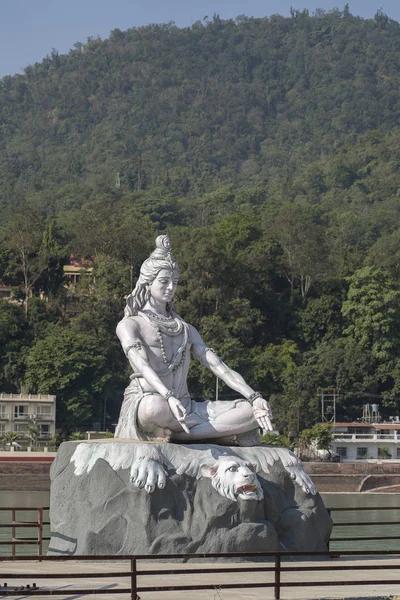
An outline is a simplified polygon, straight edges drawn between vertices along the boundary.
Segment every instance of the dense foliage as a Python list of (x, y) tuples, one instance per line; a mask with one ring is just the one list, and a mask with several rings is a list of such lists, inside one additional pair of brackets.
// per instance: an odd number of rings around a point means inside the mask
[[(176, 310), (199, 328), (206, 341), (256, 388), (271, 397), (278, 426), (290, 436), (319, 420), (318, 387), (341, 387), (338, 418), (361, 417), (361, 405), (373, 399), (387, 415), (398, 413), (400, 386), (400, 91), (400, 25), (379, 12), (372, 21), (350, 15), (347, 7), (342, 11), (322, 12), (292, 11), (291, 17), (215, 19), (181, 29), (169, 24), (113, 32), (108, 40), (90, 39), (62, 57), (54, 50), (43, 62), (26, 68), (24, 74), (0, 80), (0, 282), (15, 285), (19, 304), (0, 303), (0, 378), (2, 391), (17, 391), (23, 383), (34, 391), (58, 394), (60, 426), (70, 430), (94, 420), (115, 423), (128, 373), (126, 362), (113, 333), (142, 260), (147, 256), (157, 233), (168, 230), (181, 271)], [(94, 259), (94, 279), (66, 289), (61, 271), (70, 254)], [(215, 378), (196, 363), (191, 370), (191, 388), (196, 399), (215, 396)], [(232, 397), (231, 391), (220, 386), (222, 397)], [(47, 300), (36, 297), (42, 289)], [(37, 293), (29, 298), (32, 285)]]

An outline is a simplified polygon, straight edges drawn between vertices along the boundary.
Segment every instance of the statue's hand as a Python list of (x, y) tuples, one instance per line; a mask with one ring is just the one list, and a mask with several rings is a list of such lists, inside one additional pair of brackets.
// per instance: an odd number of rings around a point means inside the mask
[(153, 492), (156, 487), (163, 489), (166, 483), (166, 473), (161, 463), (151, 458), (145, 457), (141, 457), (135, 461), (131, 469), (131, 480), (137, 488), (144, 488), (149, 493)]
[(272, 431), (273, 429), (271, 421), (272, 419), (272, 412), (270, 407), (269, 402), (262, 398), (256, 398), (253, 404), (253, 412), (254, 416), (261, 428), (268, 431)]
[(185, 409), (181, 402), (177, 398), (173, 396), (169, 396), (168, 401), (169, 406), (172, 413), (181, 426), (184, 431), (189, 434), (190, 431), (185, 421), (187, 414)]

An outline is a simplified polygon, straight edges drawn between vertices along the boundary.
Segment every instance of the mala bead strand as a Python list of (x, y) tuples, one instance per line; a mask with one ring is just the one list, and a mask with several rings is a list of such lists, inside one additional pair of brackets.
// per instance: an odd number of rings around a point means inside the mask
[(159, 328), (157, 328), (158, 335), (158, 339), (160, 343), (160, 347), (161, 353), (163, 359), (164, 365), (165, 363), (168, 367), (170, 364), (167, 357), (163, 340), (162, 334)]
[[(158, 340), (160, 343), (160, 349), (163, 361), (167, 366), (171, 366), (171, 364), (168, 360), (166, 353), (162, 334), (160, 330), (161, 329), (157, 329), (158, 336)], [(176, 372), (184, 361), (186, 353), (186, 347), (185, 347), (182, 352), (181, 358), (178, 364), (174, 366), (173, 371), (174, 372)]]
[[(164, 370), (158, 373), (161, 377), (171, 372), (176, 372), (182, 364), (185, 359), (189, 336), (188, 326), (181, 320), (176, 317), (168, 318), (164, 319), (156, 318), (147, 311), (139, 311), (139, 313), (156, 331), (156, 338), (160, 345), (160, 350), (162, 359), (166, 367)], [(164, 344), (163, 335), (170, 337), (175, 337), (181, 334), (183, 331), (183, 337), (181, 345), (176, 351), (170, 361), (168, 359)]]

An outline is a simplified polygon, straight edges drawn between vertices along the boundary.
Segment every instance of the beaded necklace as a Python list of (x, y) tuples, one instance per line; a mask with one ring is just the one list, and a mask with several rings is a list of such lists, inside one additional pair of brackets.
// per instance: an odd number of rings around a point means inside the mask
[(179, 319), (171, 315), (167, 317), (163, 317), (155, 314), (149, 311), (141, 311), (142, 316), (146, 317), (148, 321), (154, 328), (158, 329), (167, 335), (172, 336), (179, 336), (182, 332), (183, 326), (183, 322)]
[[(150, 312), (139, 311), (139, 315), (155, 329), (157, 333), (157, 339), (160, 344), (160, 349), (163, 361), (166, 366), (166, 368), (158, 373), (159, 376), (164, 376), (171, 372), (176, 372), (183, 362), (185, 358), (187, 345), (189, 337), (188, 326), (185, 322), (175, 317), (161, 319), (156, 315), (148, 313)], [(163, 339), (163, 335), (174, 337), (181, 334), (183, 331), (183, 336), (181, 344), (172, 357), (170, 362), (167, 357)]]

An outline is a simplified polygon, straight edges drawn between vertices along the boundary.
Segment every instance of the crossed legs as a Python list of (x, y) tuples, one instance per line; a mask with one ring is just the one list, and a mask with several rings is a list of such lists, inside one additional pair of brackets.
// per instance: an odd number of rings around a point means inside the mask
[(251, 405), (246, 401), (233, 404), (231, 409), (219, 414), (211, 421), (203, 421), (197, 414), (187, 414), (186, 423), (190, 430), (189, 434), (183, 431), (181, 426), (172, 414), (166, 401), (160, 395), (147, 395), (141, 401), (138, 412), (138, 419), (142, 429), (147, 433), (154, 436), (170, 438), (174, 440), (185, 441), (217, 438), (248, 432), (258, 427)]

